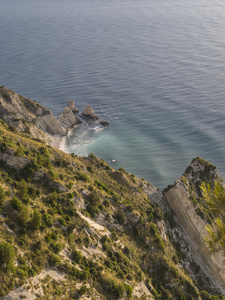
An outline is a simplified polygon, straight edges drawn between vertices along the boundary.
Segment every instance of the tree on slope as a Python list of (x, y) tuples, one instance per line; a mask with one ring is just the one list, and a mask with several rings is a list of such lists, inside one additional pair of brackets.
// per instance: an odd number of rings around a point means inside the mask
[(221, 183), (222, 182), (216, 182), (214, 188), (210, 188), (210, 184), (202, 183), (201, 186), (202, 194), (203, 198), (208, 205), (212, 211), (215, 217), (213, 221), (212, 225), (207, 225), (206, 228), (209, 234), (209, 235), (206, 240), (207, 241), (209, 246), (212, 251), (216, 251), (223, 250), (225, 254), (225, 189)]

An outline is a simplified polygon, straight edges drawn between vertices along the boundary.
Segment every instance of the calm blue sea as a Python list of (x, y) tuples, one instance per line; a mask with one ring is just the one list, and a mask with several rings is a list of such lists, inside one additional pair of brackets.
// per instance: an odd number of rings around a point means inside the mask
[(163, 188), (170, 184), (183, 173), (193, 157), (200, 156), (217, 165), (220, 173), (225, 176), (225, 10), (225, 0), (112, 0), (38, 0), (9, 0), (1, 1), (0, 18), (0, 83), (20, 94), (32, 98), (51, 110), (58, 116), (70, 98), (74, 100), (76, 105), (81, 111), (88, 104), (92, 105), (100, 119), (107, 119), (112, 125), (104, 129), (97, 123), (85, 124), (64, 140), (63, 150), (80, 155), (86, 155), (91, 152), (108, 161), (117, 160), (110, 164), (116, 168), (120, 166), (140, 177), (146, 179), (158, 187)]

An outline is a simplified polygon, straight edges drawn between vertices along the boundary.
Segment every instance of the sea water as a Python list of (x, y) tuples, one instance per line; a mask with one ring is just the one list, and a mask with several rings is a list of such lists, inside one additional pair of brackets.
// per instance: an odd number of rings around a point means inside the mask
[(179, 177), (194, 157), (201, 156), (217, 166), (221, 175), (225, 176), (225, 141), (224, 137), (225, 117), (225, 2), (220, 0), (134, 0), (69, 0), (65, 1), (53, 0), (22, 0), (1, 1), (0, 18), (0, 71), (0, 84), (36, 101), (50, 109), (57, 117), (71, 98), (80, 111), (87, 105), (92, 105), (100, 120), (105, 119), (110, 122), (110, 126), (104, 127), (97, 122), (86, 122), (65, 138), (62, 146), (64, 151), (80, 155), (87, 155), (91, 152), (107, 161), (115, 168), (122, 167), (162, 189)]

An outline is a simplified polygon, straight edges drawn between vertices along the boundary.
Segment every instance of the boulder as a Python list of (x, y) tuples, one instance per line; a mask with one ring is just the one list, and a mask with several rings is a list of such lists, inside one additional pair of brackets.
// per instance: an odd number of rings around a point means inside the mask
[(79, 209), (81, 209), (85, 210), (86, 208), (85, 202), (84, 199), (76, 196), (72, 198), (72, 200)]
[(101, 119), (100, 124), (106, 126), (111, 124), (106, 120), (102, 120)]
[(85, 107), (82, 113), (83, 116), (93, 119), (98, 119), (97, 115), (95, 114), (94, 113), (92, 106), (88, 105), (89, 106)]
[(79, 109), (75, 107), (74, 101), (73, 101), (70, 99), (68, 103), (68, 107), (72, 110), (73, 113), (78, 113), (79, 111)]

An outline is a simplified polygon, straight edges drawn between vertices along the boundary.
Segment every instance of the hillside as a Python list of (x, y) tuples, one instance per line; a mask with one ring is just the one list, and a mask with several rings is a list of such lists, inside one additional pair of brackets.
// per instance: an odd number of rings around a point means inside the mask
[[(224, 266), (222, 253), (212, 253), (205, 240), (208, 231), (199, 230), (209, 224), (213, 225), (213, 221), (217, 216), (205, 202), (200, 191), (201, 182), (210, 182), (212, 186), (217, 181), (222, 181), (214, 166), (198, 157), (194, 160), (181, 178), (163, 192), (144, 180), (126, 172), (123, 168), (115, 170), (107, 163), (91, 154), (87, 157), (79, 157), (74, 154), (67, 154), (32, 136), (29, 130), (18, 128), (10, 121), (13, 117), (7, 109), (7, 116), (0, 122), (0, 299), (204, 299), (224, 299), (225, 292), (223, 272)], [(12, 97), (10, 101), (15, 101), (13, 106), (20, 101), (15, 93), (10, 91)], [(21, 122), (32, 126), (33, 120)], [(4, 95), (8, 93), (8, 89), (2, 88)], [(18, 118), (16, 109), (13, 116)], [(39, 128), (41, 134), (46, 132)], [(28, 115), (30, 110), (26, 107)]]

